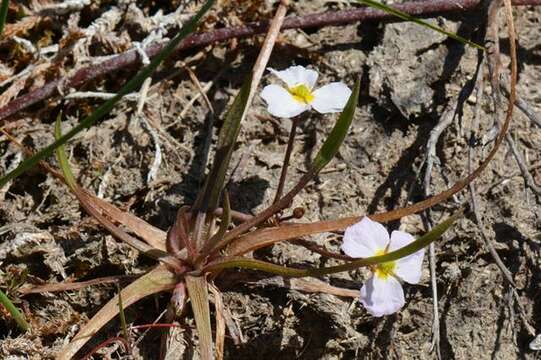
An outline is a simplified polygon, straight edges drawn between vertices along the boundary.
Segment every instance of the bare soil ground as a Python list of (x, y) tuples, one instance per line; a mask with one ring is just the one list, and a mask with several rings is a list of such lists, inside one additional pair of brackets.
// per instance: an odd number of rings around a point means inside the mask
[[(440, 192), (468, 174), (468, 151), (473, 145), (474, 165), (490, 151), (494, 117), (487, 69), (483, 67), (484, 95), (472, 89), (479, 60), (478, 52), (416, 25), (405, 23), (366, 23), (308, 31), (288, 30), (282, 33), (269, 65), (278, 70), (297, 63), (320, 71), (320, 83), (341, 80), (352, 86), (357, 77), (362, 77), (362, 96), (350, 133), (337, 158), (293, 203), (307, 210), (303, 221), (328, 219), (392, 209), (423, 198), (424, 158), (430, 133), (445, 112), (465, 96), (457, 114), (438, 141), (430, 193)], [(205, 170), (205, 146), (211, 114), (202, 98), (191, 101), (199, 91), (180, 61), (188, 64), (203, 87), (211, 83), (207, 95), (215, 112), (214, 135), (221, 124), (221, 117), (257, 56), (261, 37), (186, 51), (156, 73), (141, 119), (136, 117), (136, 101), (124, 100), (99, 125), (79, 135), (67, 148), (81, 186), (167, 231), (179, 206), (193, 202)], [(533, 338), (524, 323), (541, 330), (541, 199), (526, 183), (506, 142), (475, 185), (483, 224), (480, 228), (471, 214), (461, 220), (435, 245), (438, 294), (442, 359), (539, 359), (540, 353), (527, 348)], [(0, 190), (0, 287), (9, 289), (35, 329), (22, 335), (11, 321), (0, 321), (0, 357), (4, 359), (49, 359), (118, 291), (114, 285), (89, 286), (82, 290), (17, 296), (16, 285), (80, 281), (115, 275), (141, 275), (154, 264), (111, 236), (84, 212), (66, 187), (49, 175), (35, 169)], [(406, 286), (406, 307), (396, 315), (377, 319), (368, 315), (356, 299), (291, 290), (285, 283), (253, 274), (249, 284), (223, 279), (224, 301), (243, 334), (244, 343), (237, 346), (226, 337), (226, 359), (327, 359), (378, 358), (415, 359), (436, 358), (431, 350), (433, 313), (428, 258), (420, 286)], [(86, 63), (90, 58), (124, 51), (146, 38), (153, 26), (141, 21), (160, 10), (167, 14), (184, 5), (183, 14), (191, 14), (198, 5), (188, 1), (96, 1), (82, 8), (44, 16), (18, 36), (43, 47), (77, 41), (68, 35), (103, 20), (105, 25), (92, 40), (58, 59), (53, 70), (37, 70), (16, 89), (5, 85), (0, 104)], [(239, 164), (231, 196), (234, 209), (253, 214), (273, 201), (290, 122), (271, 118), (258, 96), (242, 129), (233, 164)], [(519, 96), (534, 110), (541, 113), (541, 8), (519, 7), (514, 11), (519, 41)], [(8, 131), (30, 148), (40, 148), (53, 141), (54, 116), (60, 97), (55, 97), (18, 114), (7, 126)], [(288, 186), (295, 184), (337, 118), (314, 113), (299, 127)], [(510, 132), (536, 183), (541, 187), (541, 129), (516, 108)], [(272, 16), (272, 8), (267, 1), (222, 1), (202, 27), (231, 25)], [(319, 266), (335, 263), (294, 244), (282, 243), (254, 255), (276, 263)], [(0, 42), (2, 81), (30, 65), (48, 63), (10, 39)], [(139, 324), (152, 323), (165, 309), (170, 296), (163, 293), (127, 308), (128, 323)], [(438, 18), (430, 21), (482, 42), (483, 14), (473, 12), (448, 19)], [(64, 129), (72, 127), (102, 99), (84, 98), (63, 103)], [(135, 73), (135, 69), (124, 69), (87, 84), (81, 91), (113, 92)], [(293, 3), (291, 13), (300, 15), (351, 6), (344, 3), (319, 0)], [(157, 359), (161, 330), (151, 330), (135, 348), (136, 358)], [(20, 150), (4, 137), (0, 137), (0, 174), (21, 162)], [(516, 284), (516, 299), (486, 247), (481, 232), (492, 242)], [(334, 285), (357, 290), (367, 273), (359, 271), (326, 278)], [(390, 225), (419, 235), (428, 230), (421, 216), (410, 216)], [(470, 193), (465, 191), (430, 212), (435, 222), (459, 204), (470, 201)], [(97, 334), (81, 354), (121, 331), (117, 319)], [(177, 358), (193, 357), (193, 320), (188, 312), (183, 339), (186, 351)], [(338, 252), (341, 235), (327, 233), (312, 240)], [(158, 143), (163, 157), (155, 179), (147, 181)], [(124, 358), (117, 344), (101, 350), (102, 358)], [(503, 24), (501, 32), (502, 63), (509, 64), (507, 37)], [(481, 113), (475, 143), (469, 142), (476, 106)], [(118, 11), (119, 18), (104, 20), (104, 13), (131, 5), (129, 11)], [(46, 1), (21, 1), (18, 5), (34, 10)], [(275, 81), (269, 75), (263, 82)]]

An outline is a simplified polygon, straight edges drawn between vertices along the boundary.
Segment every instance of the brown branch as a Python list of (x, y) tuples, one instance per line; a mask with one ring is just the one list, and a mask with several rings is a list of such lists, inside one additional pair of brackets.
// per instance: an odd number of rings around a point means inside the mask
[[(139, 63), (140, 59), (137, 51), (130, 50), (103, 62), (80, 69), (68, 78), (63, 78), (52, 81), (39, 88), (19, 97), (0, 109), (0, 125), (5, 119), (30, 106), (57, 94), (59, 89), (76, 88), (98, 77)], [(362, 7), (330, 12), (326, 12), (286, 18), (281, 29), (302, 29), (344, 25), (362, 21), (399, 20), (384, 12), (370, 8)], [(242, 38), (265, 33), (268, 29), (268, 22), (264, 21), (240, 26), (224, 28), (202, 33), (197, 33), (187, 37), (179, 46), (177, 51), (204, 46), (217, 42), (222, 42), (234, 38)], [(414, 1), (395, 5), (396, 9), (408, 14), (419, 17), (426, 17), (471, 11), (475, 9), (482, 0), (428, 0), (430, 1), (418, 2)], [(153, 57), (162, 50), (165, 44), (154, 44), (145, 49), (148, 56)], [(514, 0), (512, 4), (516, 6), (535, 5), (541, 5), (541, 0)]]

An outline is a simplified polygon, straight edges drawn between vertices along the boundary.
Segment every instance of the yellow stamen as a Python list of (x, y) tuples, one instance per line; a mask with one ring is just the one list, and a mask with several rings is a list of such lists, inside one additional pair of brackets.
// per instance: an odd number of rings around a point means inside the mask
[[(386, 262), (376, 265), (374, 269), (374, 274), (381, 279), (386, 279), (394, 274), (394, 270), (396, 266), (396, 262), (394, 261), (389, 261), (391, 262)], [(375, 256), (380, 256), (386, 254), (385, 250), (381, 249), (383, 250), (378, 250), (375, 254)]]
[(309, 104), (313, 101), (314, 97), (311, 91), (306, 85), (302, 84), (287, 89), (290, 94), (292, 95), (295, 100), (301, 103), (308, 104)]

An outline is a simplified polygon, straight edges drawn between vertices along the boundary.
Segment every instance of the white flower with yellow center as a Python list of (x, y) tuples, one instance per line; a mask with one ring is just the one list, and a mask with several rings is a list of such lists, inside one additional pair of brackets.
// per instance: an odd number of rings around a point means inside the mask
[[(370, 314), (378, 317), (394, 313), (401, 309), (405, 302), (401, 281), (416, 285), (420, 281), (424, 249), (415, 253), (401, 259), (376, 265), (372, 267), (373, 274), (363, 285), (360, 292), (360, 301)], [(388, 232), (380, 223), (373, 221), (365, 216), (361, 221), (347, 228), (343, 239), (342, 250), (349, 256), (355, 258), (363, 258), (382, 255), (394, 251), (407, 245), (415, 240), (410, 234), (400, 231), (393, 231), (390, 237)]]
[(271, 115), (282, 118), (292, 118), (313, 107), (317, 111), (321, 113), (330, 113), (341, 112), (346, 104), (351, 94), (351, 90), (342, 82), (334, 82), (314, 90), (313, 89), (318, 77), (318, 73), (313, 70), (307, 69), (302, 66), (292, 66), (285, 70), (279, 71), (269, 68), (270, 71), (285, 83), (286, 87), (279, 86), (274, 84), (266, 86), (261, 93), (261, 97), (264, 99), (268, 106), (267, 110)]

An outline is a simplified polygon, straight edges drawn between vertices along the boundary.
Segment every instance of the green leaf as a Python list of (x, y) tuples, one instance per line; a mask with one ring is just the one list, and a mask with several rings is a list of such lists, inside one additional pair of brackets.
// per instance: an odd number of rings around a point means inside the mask
[(119, 91), (116, 96), (107, 101), (100, 106), (90, 115), (83, 120), (60, 138), (20, 164), (17, 168), (4, 176), (0, 180), (0, 189), (9, 181), (17, 177), (34, 166), (41, 160), (51, 155), (57, 147), (64, 144), (84, 129), (88, 128), (111, 111), (115, 104), (124, 96), (129, 93), (138, 89), (147, 77), (149, 77), (162, 62), (173, 53), (178, 44), (188, 35), (195, 30), (197, 24), (207, 10), (211, 7), (215, 0), (208, 0), (194, 16), (181, 28), (179, 32), (156, 57), (133, 78), (124, 85)]
[[(130, 344), (130, 340), (128, 335), (126, 317), (125, 318), (124, 306), (122, 300), (122, 294), (121, 289), (118, 283), (116, 285), (118, 293), (118, 301), (119, 317), (121, 325), (122, 332), (127, 344), (131, 347)], [(131, 353), (131, 349), (127, 349), (130, 350)]]
[(441, 28), (431, 24), (427, 22), (417, 18), (398, 10), (376, 1), (372, 0), (355, 0), (358, 2), (366, 5), (373, 8), (378, 9), (407, 21), (413, 22), (417, 24), (428, 28), (447, 36), (452, 38), (464, 44), (466, 44), (481, 50), (485, 51), (486, 49), (482, 46)]
[(379, 256), (375, 256), (351, 261), (341, 265), (329, 267), (306, 269), (291, 268), (284, 266), (274, 264), (263, 261), (239, 256), (216, 261), (203, 269), (202, 272), (209, 272), (220, 271), (229, 268), (243, 268), (262, 271), (283, 276), (294, 277), (322, 276), (341, 272), (354, 270), (361, 267), (380, 264), (386, 262), (395, 261), (399, 259), (410, 255), (420, 250), (436, 240), (463, 214), (462, 208), (454, 214), (447, 220), (439, 224), (430, 231), (410, 244), (392, 252)]
[(213, 345), (211, 323), (208, 290), (208, 285), (206, 279), (202, 276), (197, 277), (191, 276), (186, 276), (185, 279), (196, 324), (197, 332), (198, 330), (200, 358), (203, 360), (213, 360)]
[(2, 35), (5, 24), (5, 23), (7, 16), (9, 1), (10, 0), (2, 0), (2, 2), (0, 5), (0, 36)]
[(0, 304), (8, 311), (19, 327), (23, 331), (27, 331), (29, 328), (29, 326), (21, 312), (17, 308), (10, 300), (4, 292), (0, 289)]
[(338, 151), (348, 132), (353, 119), (358, 100), (360, 88), (360, 80), (357, 80), (355, 84), (354, 88), (344, 109), (340, 115), (338, 120), (316, 156), (316, 157), (312, 165), (312, 173), (317, 173), (327, 165), (331, 161)]
[(201, 191), (194, 206), (195, 210), (202, 211), (214, 210), (218, 206), (221, 193), (224, 187), (225, 177), (239, 132), (249, 98), (251, 86), (251, 75), (244, 82), (231, 107), (226, 114), (225, 119), (219, 134), (218, 142), (213, 165), (206, 179), (204, 186)]
[[(61, 145), (56, 148), (56, 153), (58, 162), (64, 176), (66, 183), (71, 189), (73, 192), (77, 187), (77, 185), (66, 154), (64, 147), (64, 145)], [(60, 112), (57, 117), (55, 124), (55, 139), (57, 140), (62, 137), (61, 126), (61, 122), (62, 112)]]

